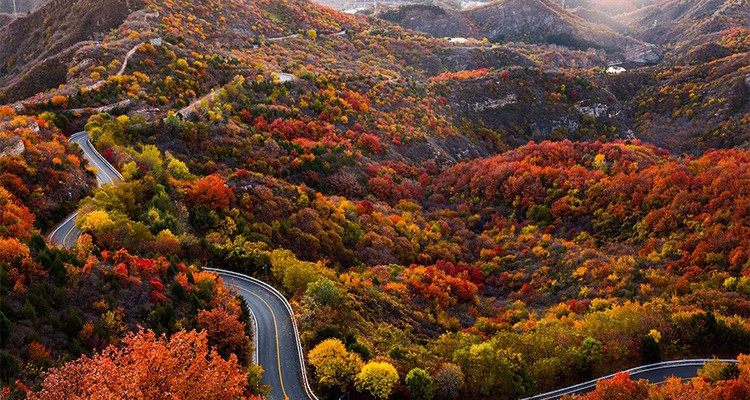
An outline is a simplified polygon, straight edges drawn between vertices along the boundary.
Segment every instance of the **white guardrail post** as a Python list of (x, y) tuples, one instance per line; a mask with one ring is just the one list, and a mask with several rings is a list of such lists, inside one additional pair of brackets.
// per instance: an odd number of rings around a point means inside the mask
[(262, 281), (240, 273), (216, 268), (204, 268), (204, 270), (211, 271), (231, 276), (260, 286), (269, 291), (283, 303), (289, 314), (294, 331), (294, 336), (297, 344), (297, 348), (300, 362), (301, 372), (305, 390), (313, 400), (318, 400), (317, 396), (313, 393), (307, 378), (304, 356), (302, 349), (299, 332), (292, 308), (286, 298), (276, 289), (272, 286)]
[(258, 347), (258, 329), (257, 318), (252, 310), (248, 305), (248, 308), (252, 321), (253, 339), (252, 337), (253, 354), (251, 362), (253, 364), (259, 364)]

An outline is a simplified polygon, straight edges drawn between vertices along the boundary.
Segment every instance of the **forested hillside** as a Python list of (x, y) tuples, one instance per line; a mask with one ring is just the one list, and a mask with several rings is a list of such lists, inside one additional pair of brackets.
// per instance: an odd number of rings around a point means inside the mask
[[(257, 398), (269, 393), (261, 384), (262, 368), (251, 365), (253, 326), (245, 301), (205, 266), (240, 272), (272, 284), (291, 302), (312, 389), (321, 399), (337, 399), (347, 393), (353, 399), (517, 399), (655, 361), (685, 358), (740, 358), (736, 368), (709, 363), (695, 380), (652, 387), (619, 374), (585, 398), (671, 399), (694, 394), (699, 398), (741, 399), (749, 390), (747, 355), (750, 351), (750, 190), (748, 30), (733, 6), (723, 7), (721, 24), (706, 22), (710, 14), (687, 14), (698, 27), (679, 39), (646, 45), (664, 57), (613, 71), (621, 51), (651, 35), (636, 16), (655, 10), (646, 4), (581, 1), (576, 6), (598, 3), (598, 21), (617, 21), (628, 29), (586, 30), (600, 24), (547, 1), (538, 1), (585, 40), (624, 40), (622, 48), (550, 42), (547, 35), (452, 43), (372, 16), (343, 14), (303, 0), (153, 0), (110, 7), (107, 15), (91, 2), (56, 0), (0, 29), (19, 41), (0, 50), (6, 105), (0, 108), (0, 373), (3, 398), (90, 398), (128, 391), (145, 398), (169, 392), (188, 398)], [(96, 170), (67, 138), (85, 129), (95, 149), (122, 174), (122, 183), (97, 187)], [(73, 212), (81, 236), (70, 250), (46, 242), (44, 237)], [(38, 80), (35, 74), (59, 51), (56, 79)], [(101, 23), (80, 37), (79, 24), (88, 15)]]

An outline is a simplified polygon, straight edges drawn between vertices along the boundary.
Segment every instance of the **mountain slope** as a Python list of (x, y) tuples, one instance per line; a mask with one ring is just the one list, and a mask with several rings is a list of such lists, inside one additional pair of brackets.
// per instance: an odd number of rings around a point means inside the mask
[(591, 10), (596, 10), (611, 15), (615, 15), (634, 11), (640, 8), (659, 2), (659, 0), (556, 0), (554, 1), (562, 6), (564, 4), (567, 9), (579, 7)]
[(636, 36), (645, 41), (661, 44), (678, 43), (705, 34), (717, 32), (733, 28), (747, 27), (750, 19), (750, 0), (663, 0), (658, 3), (619, 17), (620, 21), (630, 26), (634, 29)]
[(16, 12), (20, 14), (36, 9), (41, 6), (49, 0), (0, 0), (0, 12), (7, 13), (12, 13)]
[(621, 34), (605, 25), (588, 21), (563, 9), (551, 0), (499, 0), (494, 2), (462, 11), (452, 11), (432, 5), (411, 5), (382, 13), (380, 17), (407, 28), (425, 32), (437, 37), (474, 37), (479, 39), (486, 38), (493, 42), (517, 41), (535, 43), (559, 44), (576, 49), (594, 48), (607, 50), (615, 59), (622, 58), (622, 61), (644, 64), (658, 61), (659, 55), (655, 50), (644, 43)]
[(446, 8), (431, 4), (410, 4), (394, 9), (388, 10), (378, 15), (379, 17), (409, 29), (430, 34), (435, 37), (481, 37), (473, 22), (466, 13), (452, 9)]
[[(120, 341), (123, 332), (141, 325), (172, 336), (180, 328), (206, 330), (223, 345), (222, 357), (249, 352), (239, 317), (251, 314), (219, 286), (215, 277), (186, 265), (218, 266), (262, 279), (282, 291), (294, 312), (311, 385), (322, 398), (372, 399), (374, 395), (353, 382), (369, 362), (394, 373), (391, 399), (419, 399), (409, 376), (461, 383), (448, 393), (441, 388), (436, 398), (512, 400), (655, 360), (689, 357), (731, 357), (750, 352), (750, 185), (750, 150), (730, 149), (678, 156), (683, 149), (743, 146), (747, 124), (747, 31), (704, 35), (679, 43), (659, 65), (608, 74), (606, 65), (626, 53), (637, 54), (644, 44), (582, 19), (548, 1), (503, 1), (487, 6), (486, 27), (465, 16), (472, 12), (428, 14), (472, 29), (501, 35), (510, 23), (527, 32), (499, 45), (473, 39), (461, 44), (435, 38), (374, 18), (341, 14), (302, 0), (150, 0), (105, 34), (71, 44), (63, 84), (0, 110), (0, 264), (0, 329), (10, 341), (0, 340), (0, 386), (13, 398), (23, 398), (24, 384), (34, 391), (46, 367)], [(264, 361), (265, 379), (254, 369), (246, 381), (275, 384), (273, 397), (302, 397), (283, 388), (299, 375), (286, 373), (289, 363), (301, 363), (295, 348), (263, 331), (282, 316), (257, 312), (260, 359), (284, 358), (282, 364)], [(63, 134), (85, 129), (101, 155), (121, 172), (122, 182), (89, 191), (96, 173)], [(71, 250), (49, 248), (38, 234), (76, 208), (81, 236)], [(43, 34), (24, 45), (34, 58), (14, 73), (36, 69), (46, 45)], [(326, 347), (348, 365), (334, 383), (324, 371)], [(587, 49), (600, 35), (623, 46), (605, 51)], [(65, 37), (81, 27), (56, 23), (49, 37)], [(84, 19), (88, 9), (59, 14), (72, 23)], [(571, 47), (547, 45), (551, 39), (569, 39)], [(37, 81), (28, 79), (16, 86), (35, 91)], [(282, 335), (292, 335), (287, 321), (278, 320)], [(143, 376), (161, 382), (159, 374), (144, 369)], [(74, 8), (75, 0), (51, 3)], [(663, 150), (641, 140), (670, 146)]]
[(569, 12), (576, 16), (595, 24), (604, 25), (623, 35), (631, 35), (631, 29), (625, 24), (619, 21), (615, 18), (603, 12), (582, 7), (578, 7), (573, 9), (569, 9)]
[(0, 39), (4, 44), (0, 49), (0, 93), (7, 101), (23, 98), (65, 82), (69, 64), (75, 52), (90, 41), (99, 41), (112, 29), (118, 27), (130, 13), (144, 4), (141, 0), (87, 0), (81, 1), (53, 0), (31, 14), (19, 17), (0, 29)]

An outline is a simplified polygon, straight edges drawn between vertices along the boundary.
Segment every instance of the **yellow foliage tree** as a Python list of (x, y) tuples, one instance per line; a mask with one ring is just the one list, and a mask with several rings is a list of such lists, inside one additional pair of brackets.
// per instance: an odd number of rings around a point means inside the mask
[(181, 179), (189, 178), (190, 174), (189, 170), (185, 163), (173, 157), (168, 163), (167, 168), (168, 174), (174, 178)]
[(383, 400), (387, 399), (391, 394), (395, 385), (399, 379), (398, 373), (395, 367), (389, 363), (385, 362), (370, 362), (364, 366), (356, 378), (355, 383), (356, 388), (360, 391), (367, 391), (375, 398)]
[(57, 95), (53, 97), (52, 97), (51, 101), (53, 106), (57, 108), (66, 108), (67, 106), (68, 100), (66, 96), (61, 95)]
[(314, 366), (316, 376), (320, 385), (324, 387), (340, 387), (343, 392), (351, 383), (357, 371), (362, 367), (362, 361), (358, 355), (348, 352), (343, 343), (337, 339), (326, 339), (311, 350), (308, 356), (310, 364)]
[(316, 281), (323, 276), (322, 272), (324, 269), (322, 262), (315, 263), (299, 260), (290, 250), (274, 250), (271, 255), (272, 273), (281, 279), (284, 289), (290, 293), (294, 293), (299, 290), (306, 290), (309, 284)]
[(91, 231), (109, 226), (113, 224), (112, 220), (107, 212), (103, 210), (96, 210), (87, 214), (80, 220), (79, 224), (79, 228), (83, 231)]

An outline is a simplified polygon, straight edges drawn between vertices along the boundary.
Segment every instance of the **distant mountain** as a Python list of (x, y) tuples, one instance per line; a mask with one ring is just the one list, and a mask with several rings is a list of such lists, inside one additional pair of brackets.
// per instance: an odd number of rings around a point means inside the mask
[(654, 43), (663, 44), (676, 43), (695, 38), (703, 34), (713, 33), (732, 28), (748, 27), (747, 22), (750, 18), (750, 1), (746, 0), (663, 0), (658, 3), (641, 9), (625, 15), (620, 16), (619, 20), (632, 28), (639, 39)]
[(25, 13), (29, 11), (33, 10), (39, 7), (50, 0), (0, 0), (0, 13)]
[[(461, 11), (434, 5), (409, 5), (380, 14), (383, 18), (436, 37), (483, 37), (505, 44), (454, 44), (417, 34), (377, 18), (345, 14), (302, 0), (217, 0), (210, 2), (195, 0), (146, 2), (118, 0), (53, 0), (37, 10), (0, 27), (0, 38), (13, 45), (0, 47), (0, 97), (7, 102), (23, 100), (26, 113), (63, 109), (50, 103), (54, 96), (68, 96), (66, 114), (72, 110), (107, 111), (120, 107), (153, 115), (197, 104), (238, 75), (254, 80), (278, 71), (307, 77), (312, 70), (323, 76), (351, 76), (353, 71), (390, 87), (421, 88), (416, 93), (442, 99), (429, 112), (449, 118), (454, 131), (481, 144), (482, 150), (495, 151), (549, 138), (599, 139), (609, 140), (634, 134), (672, 150), (734, 146), (746, 142), (744, 134), (735, 142), (715, 134), (726, 122), (740, 131), (745, 128), (743, 100), (746, 79), (745, 32), (695, 34), (691, 42), (667, 47), (666, 60), (653, 69), (633, 68), (659, 60), (658, 48), (630, 36), (645, 33), (637, 16), (656, 9), (652, 7), (614, 16), (595, 9), (562, 7), (550, 0), (503, 0)], [(681, 18), (705, 25), (708, 11), (727, 27), (742, 10), (727, 1), (721, 8), (706, 0), (703, 9), (688, 9)], [(691, 91), (707, 99), (704, 106), (681, 110), (682, 104), (671, 104), (675, 93), (689, 98)], [(625, 61), (627, 72), (617, 79), (603, 72), (610, 62)], [(676, 13), (675, 1), (665, 1), (664, 13)], [(735, 68), (716, 70), (725, 57)], [(680, 83), (687, 80), (701, 84), (698, 90)], [(447, 159), (459, 155), (448, 147), (443, 150)], [(670, 69), (676, 65), (692, 65), (678, 73)], [(674, 89), (671, 96), (662, 95), (664, 85)], [(510, 70), (510, 81), (500, 77), (503, 70)], [(372, 109), (390, 113), (392, 105)], [(576, 70), (576, 74), (550, 72), (557, 70)], [(526, 70), (544, 69), (539, 76)], [(717, 72), (706, 80), (707, 72)], [(710, 96), (720, 96), (710, 104)]]
[(479, 30), (475, 27), (473, 22), (466, 13), (432, 4), (410, 4), (394, 9), (388, 10), (378, 15), (381, 18), (397, 24), (409, 29), (427, 33), (435, 37), (478, 37), (481, 39)]
[[(717, 33), (703, 35), (677, 46), (667, 54), (663, 67), (650, 71), (633, 71), (618, 77), (619, 82), (627, 89), (614, 91), (626, 94), (621, 99), (627, 99), (626, 106), (630, 112), (637, 136), (661, 147), (668, 148), (676, 152), (700, 152), (712, 148), (746, 147), (750, 142), (750, 53), (750, 30), (738, 28)], [(639, 80), (644, 86), (638, 90), (633, 90)]]
[[(118, 68), (108, 68), (110, 61), (121, 62), (127, 52), (143, 40), (138, 35), (117, 40), (113, 30), (118, 27), (122, 32), (145, 31), (150, 36), (161, 36), (173, 43), (190, 46), (192, 50), (206, 49), (220, 42), (232, 48), (250, 48), (268, 38), (296, 35), (309, 29), (322, 33), (335, 33), (345, 28), (339, 17), (349, 21), (352, 17), (306, 1), (295, 0), (291, 1), (259, 0), (249, 2), (237, 0), (225, 0), (215, 3), (212, 12), (208, 12), (207, 3), (202, 1), (182, 2), (149, 2), (138, 0), (51, 0), (38, 9), (14, 19), (7, 18), (4, 27), (0, 18), (0, 39), (5, 45), (0, 47), (0, 100), (13, 101), (23, 99), (73, 80), (95, 84), (95, 78), (88, 78), (92, 72), (104, 78), (115, 73)], [(182, 20), (182, 15), (205, 15), (204, 19)], [(155, 11), (161, 11), (162, 16), (169, 15), (168, 20), (162, 20)], [(108, 61), (104, 65), (94, 66), (91, 62), (104, 62), (105, 57)], [(93, 71), (93, 67), (105, 68), (100, 71)], [(176, 14), (180, 19), (171, 19)], [(146, 9), (147, 2), (151, 8)]]
[(570, 8), (584, 8), (601, 12), (611, 15), (615, 15), (628, 12), (631, 12), (639, 9), (659, 2), (661, 0), (554, 0), (559, 4), (567, 9)]
[(632, 33), (632, 29), (627, 25), (621, 22), (616, 18), (602, 11), (581, 7), (572, 8), (567, 10), (574, 15), (592, 23), (604, 25), (621, 34), (625, 35), (629, 35)]
[(0, 47), (0, 94), (7, 99), (16, 99), (30, 96), (38, 92), (64, 83), (68, 70), (68, 64), (77, 50), (94, 41), (100, 40), (112, 29), (120, 25), (132, 11), (144, 5), (140, 0), (85, 0), (81, 1), (59, 0), (52, 0), (34, 12), (17, 18), (0, 29), (0, 41), (5, 44)]
[(449, 10), (433, 5), (410, 5), (382, 13), (380, 17), (407, 28), (424, 32), (437, 37), (472, 37), (480, 39), (485, 38), (493, 42), (519, 41), (533, 43), (557, 44), (576, 49), (595, 48), (605, 50), (611, 54), (621, 54), (623, 61), (639, 64), (645, 64), (658, 61), (659, 57), (658, 53), (643, 42), (626, 36), (603, 24), (584, 19), (565, 10), (551, 0), (501, 0), (462, 11)]

